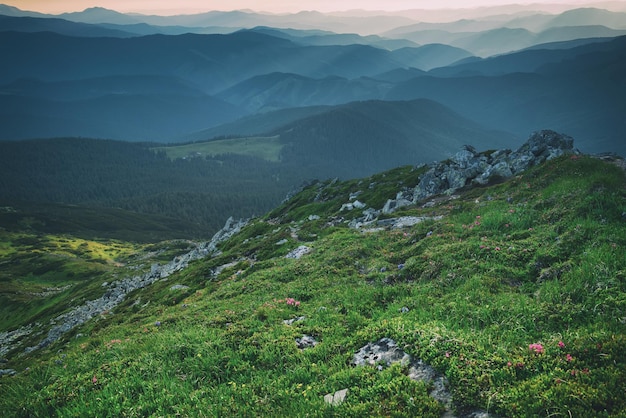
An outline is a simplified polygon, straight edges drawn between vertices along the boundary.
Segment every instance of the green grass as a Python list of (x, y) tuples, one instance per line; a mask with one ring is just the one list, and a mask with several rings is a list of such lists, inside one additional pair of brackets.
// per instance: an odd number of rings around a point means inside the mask
[[(457, 200), (443, 200), (432, 208), (406, 207), (401, 214), (443, 216), (443, 220), (425, 222), (404, 230), (367, 233), (350, 229), (336, 219), (346, 214), (337, 211), (349, 194), (363, 188), (362, 201), (384, 202), (391, 190), (368, 197), (365, 191), (374, 180), (314, 184), (263, 218), (257, 219), (221, 247), (221, 255), (193, 263), (183, 272), (130, 295), (112, 314), (87, 323), (76, 339), (73, 334), (44, 350), (8, 359), (19, 375), (0, 379), (0, 407), (11, 416), (410, 416), (439, 417), (443, 407), (428, 396), (429, 385), (409, 380), (404, 369), (397, 365), (381, 370), (350, 366), (353, 354), (366, 343), (390, 336), (408, 353), (432, 365), (449, 379), (456, 400), (462, 408), (477, 407), (507, 417), (626, 416), (626, 338), (623, 330), (626, 313), (626, 180), (621, 169), (589, 157), (563, 157), (535, 168), (500, 185), (465, 190)], [(378, 183), (415, 184), (415, 170), (404, 168), (377, 177)], [(323, 395), (349, 388), (345, 403), (334, 407), (324, 404)], [(299, 260), (284, 259), (285, 252), (305, 243), (313, 251)], [(294, 343), (303, 334), (313, 335), (320, 344), (301, 352)], [(169, 290), (174, 282), (190, 286), (185, 292)], [(282, 321), (303, 315), (305, 319), (287, 327)], [(214, 268), (232, 262), (237, 263), (214, 276)], [(288, 297), (300, 301), (298, 307), (285, 303)], [(311, 213), (322, 219), (309, 221)]]
[(282, 145), (278, 136), (270, 137), (253, 137), (226, 139), (180, 145), (176, 145), (154, 148), (157, 151), (164, 151), (170, 159), (175, 159), (201, 157), (209, 156), (213, 157), (226, 154), (233, 154), (256, 157), (271, 162), (278, 162), (280, 159), (280, 153)]

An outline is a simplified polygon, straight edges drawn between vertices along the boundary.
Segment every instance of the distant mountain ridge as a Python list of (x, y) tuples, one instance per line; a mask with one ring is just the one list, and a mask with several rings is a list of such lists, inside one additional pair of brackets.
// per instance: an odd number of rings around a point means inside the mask
[[(585, 152), (613, 151), (624, 154), (626, 146), (618, 135), (623, 128), (622, 75), (624, 46), (620, 34), (622, 12), (585, 8), (556, 14), (527, 12), (467, 18), (446, 23), (420, 22), (420, 33), (431, 41), (445, 32), (466, 44), (469, 50), (498, 48), (509, 42), (507, 49), (525, 48), (519, 51), (485, 58), (474, 57), (468, 50), (444, 44), (418, 45), (409, 40), (377, 35), (363, 36), (353, 32), (334, 33), (323, 25), (307, 27), (305, 22), (320, 22), (329, 15), (313, 12), (281, 16), (265, 15), (261, 17), (301, 23), (289, 29), (260, 25), (259, 14), (246, 11), (204, 13), (200, 15), (169, 17), (126, 15), (98, 8), (62, 17), (95, 21), (126, 16), (126, 21), (113, 24), (82, 24), (38, 14), (33, 17), (15, 17), (29, 14), (7, 6), (0, 9), (13, 17), (0, 18), (0, 53), (10, 65), (0, 66), (0, 140), (71, 135), (141, 141), (177, 141), (183, 138), (201, 138), (209, 132), (218, 132), (221, 137), (252, 131), (251, 119), (261, 123), (257, 130), (281, 127), (287, 113), (272, 113), (276, 110), (330, 106), (369, 100), (409, 101), (423, 98), (438, 102), (487, 129), (509, 132), (510, 137), (518, 137), (528, 131), (550, 127), (578, 137), (578, 143)], [(183, 31), (188, 23), (190, 31), (233, 30), (245, 19), (256, 26), (228, 33), (166, 35)], [(370, 22), (377, 14), (355, 12), (349, 22)], [(408, 11), (403, 18), (414, 22), (417, 15)], [(330, 20), (344, 18), (347, 14), (334, 14)], [(406, 31), (397, 25), (393, 36)], [(292, 111), (289, 118), (309, 111)], [(270, 122), (269, 115), (279, 118)]]

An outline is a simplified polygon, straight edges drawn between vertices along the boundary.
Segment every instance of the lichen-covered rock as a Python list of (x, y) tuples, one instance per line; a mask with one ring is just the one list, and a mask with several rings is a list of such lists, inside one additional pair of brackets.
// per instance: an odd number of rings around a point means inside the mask
[(299, 259), (303, 256), (311, 252), (311, 248), (306, 246), (302, 245), (291, 251), (284, 258)]
[(315, 347), (318, 343), (318, 341), (313, 337), (308, 335), (304, 335), (300, 338), (296, 338), (296, 344), (299, 349), (303, 350), (309, 348)]
[[(398, 363), (409, 368), (408, 375), (412, 380), (423, 381), (432, 384), (432, 389), (429, 395), (444, 405), (445, 411), (443, 417), (450, 418), (457, 417), (454, 413), (454, 406), (452, 394), (447, 388), (448, 384), (447, 379), (436, 371), (433, 367), (420, 360), (415, 361), (411, 356), (398, 347), (395, 341), (389, 338), (383, 338), (380, 340), (366, 345), (354, 354), (352, 364), (358, 366), (376, 366), (382, 369), (382, 365), (389, 365)], [(474, 417), (489, 418), (493, 416), (487, 412), (480, 410), (473, 410), (467, 412), (459, 417), (465, 418)]]
[(332, 405), (333, 406), (337, 406), (343, 403), (349, 391), (348, 389), (343, 389), (334, 393), (330, 393), (324, 396), (324, 401), (328, 404)]
[(368, 365), (375, 366), (382, 363), (388, 366), (394, 363), (400, 362), (403, 365), (408, 365), (411, 361), (411, 357), (397, 346), (396, 342), (389, 338), (384, 338), (374, 343), (369, 343), (363, 347), (354, 355), (352, 363), (357, 366)]

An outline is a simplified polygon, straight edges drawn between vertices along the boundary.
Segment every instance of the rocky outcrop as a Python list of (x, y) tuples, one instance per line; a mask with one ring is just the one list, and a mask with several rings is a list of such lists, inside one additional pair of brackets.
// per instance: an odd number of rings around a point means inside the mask
[(454, 155), (451, 159), (434, 164), (420, 179), (419, 183), (410, 193), (404, 193), (394, 199), (388, 201), (383, 209), (383, 213), (390, 213), (401, 207), (419, 202), (436, 195), (445, 194), (451, 194), (458, 189), (470, 185), (484, 185), (496, 180), (509, 178), (531, 167), (565, 154), (579, 154), (573, 147), (573, 138), (550, 130), (543, 130), (533, 133), (530, 137), (517, 151), (505, 150), (478, 153), (472, 146), (466, 146)]
[[(102, 285), (108, 289), (102, 297), (87, 302), (58, 317), (51, 321), (52, 326), (49, 330), (47, 336), (35, 346), (27, 347), (24, 351), (28, 353), (47, 346), (54, 342), (70, 330), (105, 312), (110, 311), (122, 302), (127, 294), (133, 291), (150, 285), (159, 280), (164, 279), (188, 266), (190, 262), (203, 258), (210, 254), (218, 253), (217, 245), (238, 232), (247, 224), (246, 220), (235, 221), (231, 216), (223, 228), (214, 235), (210, 241), (198, 244), (194, 249), (184, 255), (178, 256), (168, 263), (162, 265), (156, 264), (152, 265), (149, 272)], [(7, 350), (11, 347), (0, 347), (0, 352)]]
[[(484, 185), (494, 181), (507, 179), (531, 167), (565, 154), (579, 154), (573, 147), (573, 138), (550, 130), (542, 130), (531, 135), (527, 142), (515, 151), (505, 149), (492, 152), (477, 152), (472, 146), (466, 146), (451, 158), (434, 164), (420, 177), (418, 185), (412, 189), (406, 188), (397, 192), (396, 197), (388, 200), (381, 209), (367, 208), (359, 201), (344, 204), (340, 211), (362, 209), (362, 216), (352, 219), (349, 224), (350, 228), (371, 230), (390, 228), (403, 228), (430, 218), (415, 219), (407, 223), (405, 218), (390, 218), (379, 220), (379, 215), (388, 215), (403, 207), (419, 203), (438, 195), (447, 195), (451, 199), (457, 198), (453, 194), (456, 190), (472, 185)], [(356, 194), (349, 199), (356, 198)]]

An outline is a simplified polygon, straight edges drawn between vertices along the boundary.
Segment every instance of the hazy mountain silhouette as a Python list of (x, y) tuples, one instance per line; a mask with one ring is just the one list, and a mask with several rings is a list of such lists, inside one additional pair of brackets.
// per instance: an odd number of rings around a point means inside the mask
[(626, 13), (590, 8), (582, 8), (563, 12), (559, 15), (541, 14), (533, 14), (521, 17), (493, 16), (482, 19), (464, 19), (457, 21), (440, 23), (422, 22), (396, 28), (383, 34), (387, 37), (408, 39), (417, 43), (442, 43), (465, 49), (473, 54), (485, 57), (514, 51), (526, 48), (542, 43), (588, 38), (625, 35), (626, 26)]
[[(162, 141), (275, 131), (291, 122), (300, 127), (305, 117), (323, 122), (332, 108), (332, 128), (344, 133), (347, 128), (339, 123), (343, 114), (347, 125), (356, 124), (364, 114), (353, 112), (355, 102), (376, 100), (394, 100), (394, 112), (420, 98), (430, 99), (485, 127), (524, 137), (530, 131), (550, 127), (577, 137), (577, 145), (587, 152), (611, 150), (625, 152), (619, 134), (624, 128), (624, 38), (614, 36), (625, 32), (624, 13), (590, 8), (549, 15), (549, 10), (562, 12), (564, 5), (539, 12), (529, 7), (483, 9), (493, 15), (480, 17), (478, 11), (453, 14), (459, 19), (442, 23), (417, 21), (421, 13), (411, 11), (398, 15), (354, 11), (329, 15), (316, 12), (276, 15), (240, 11), (166, 17), (123, 14), (99, 7), (53, 17), (0, 6), (0, 49), (5, 65), (0, 67), (0, 139), (72, 135)], [(382, 138), (383, 124), (363, 121), (360, 125), (369, 126), (373, 137)], [(226, 33), (168, 35), (185, 31), (227, 31), (239, 27), (253, 28)], [(386, 35), (363, 35), (352, 28), (369, 24), (372, 30)], [(484, 56), (511, 49), (520, 51), (483, 58), (472, 56), (472, 51)], [(450, 127), (436, 118), (441, 124), (434, 132), (440, 134)], [(416, 47), (415, 40), (419, 38), (430, 43)], [(402, 127), (385, 125), (393, 133)], [(389, 39), (393, 35), (414, 39)], [(446, 42), (432, 44), (438, 38)]]
[(282, 154), (284, 160), (295, 160), (304, 165), (318, 167), (333, 166), (338, 176), (351, 176), (368, 170), (407, 164), (424, 163), (439, 159), (446, 158), (465, 144), (480, 144), (480, 148), (514, 147), (518, 140), (510, 135), (489, 130), (459, 115), (438, 103), (422, 99), (403, 102), (377, 101), (356, 102), (334, 107), (288, 124), (274, 132), (285, 145)]
[(67, 136), (73, 136), (118, 139), (133, 141), (168, 141), (184, 132), (188, 132), (219, 124), (242, 115), (235, 107), (209, 96), (179, 96), (156, 94), (145, 95), (137, 94), (112, 94), (103, 96), (70, 101), (56, 101), (33, 97), (0, 95), (0, 108), (5, 110), (0, 114), (0, 139), (5, 140)]
[(103, 27), (96, 25), (72, 22), (67, 20), (54, 18), (18, 17), (7, 16), (0, 14), (0, 31), (39, 32), (55, 32), (63, 35), (89, 37), (126, 37), (135, 36), (135, 34), (121, 30)]
[(62, 13), (58, 17), (76, 22), (89, 23), (106, 23), (129, 24), (141, 23), (143, 20), (116, 11), (100, 7), (91, 7), (80, 12)]
[[(287, 40), (250, 31), (240, 31), (229, 35), (206, 35), (190, 34), (175, 36), (154, 35), (124, 39), (116, 38), (76, 38), (55, 34), (4, 32), (0, 33), (1, 51), (11, 65), (0, 68), (0, 83), (7, 83), (19, 78), (30, 77), (49, 81), (107, 76), (111, 74), (120, 75), (157, 74), (176, 76), (196, 84), (208, 93), (218, 91), (254, 76), (274, 72), (292, 72), (311, 77), (321, 77), (332, 75), (351, 78), (373, 75), (408, 65), (397, 60), (392, 52), (365, 45), (327, 46), (299, 46)], [(25, 49), (30, 54), (22, 54)]]
[[(624, 153), (626, 149), (621, 133), (625, 127), (626, 102), (622, 99), (626, 94), (626, 36), (607, 42), (589, 44), (566, 50), (532, 50), (454, 67), (455, 75), (441, 70), (445, 77), (424, 76), (396, 85), (385, 98), (395, 100), (422, 97), (438, 101), (465, 116), (480, 123), (517, 134), (550, 126), (576, 137), (578, 147), (585, 151), (613, 151)], [(506, 68), (522, 68), (526, 66), (528, 73), (507, 73)]]
[(76, 136), (121, 139), (134, 141), (153, 140), (166, 141), (184, 132), (188, 132), (223, 123), (242, 116), (244, 112), (234, 106), (207, 95), (188, 83), (175, 77), (140, 75), (136, 76), (111, 76), (98, 78), (51, 82), (45, 82), (33, 79), (22, 79), (0, 87), (0, 119), (2, 123), (0, 139), (8, 140), (31, 138), (65, 136)]
[(351, 176), (355, 173), (364, 173), (371, 169), (405, 164), (424, 163), (447, 157), (465, 144), (479, 144), (483, 148), (514, 147), (520, 139), (512, 135), (488, 129), (459, 115), (448, 108), (430, 100), (419, 99), (407, 101), (388, 101), (374, 100), (354, 102), (335, 106), (321, 106), (285, 109), (247, 117), (232, 123), (194, 134), (190, 139), (201, 140), (219, 136), (278, 135), (283, 144), (282, 161), (300, 164), (339, 176)]
[[(236, 30), (232, 28), (214, 27), (159, 26), (140, 23), (115, 24), (111, 23), (86, 23), (42, 15), (32, 16), (15, 16), (5, 6), (0, 5), (0, 31), (37, 32), (47, 31), (69, 36), (88, 37), (126, 37), (152, 35), (157, 34), (178, 35), (190, 33), (205, 34), (230, 33)], [(389, 40), (393, 42), (406, 44), (406, 41)]]
[(384, 49), (393, 50), (405, 47), (415, 47), (420, 46), (415, 43), (404, 39), (391, 39), (382, 37), (375, 35), (369, 35), (365, 36), (352, 33), (337, 33), (319, 30), (307, 30), (283, 29), (262, 26), (251, 29), (253, 31), (287, 39), (301, 45), (348, 45), (355, 44), (368, 45)]
[(319, 105), (331, 105), (383, 97), (392, 87), (392, 83), (387, 83), (364, 77), (353, 79), (331, 76), (320, 79), (315, 79), (291, 73), (272, 73), (265, 75), (257, 76), (238, 84), (216, 95), (218, 98), (245, 109), (250, 112), (266, 111), (282, 108)]

